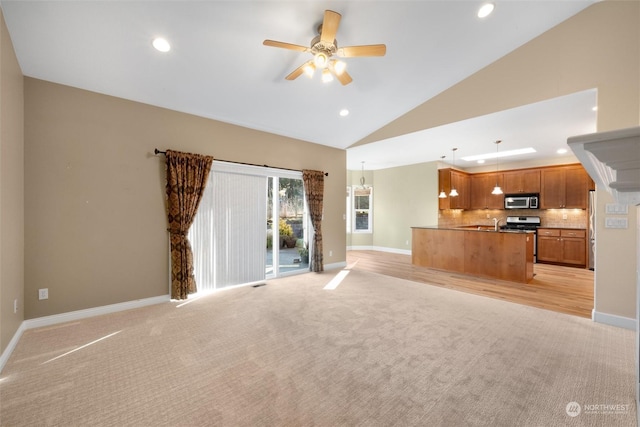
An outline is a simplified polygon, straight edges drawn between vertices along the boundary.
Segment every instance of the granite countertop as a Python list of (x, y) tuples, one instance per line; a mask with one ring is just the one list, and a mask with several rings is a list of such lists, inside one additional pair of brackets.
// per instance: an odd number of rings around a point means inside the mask
[[(423, 229), (452, 230), (461, 231), (468, 231), (491, 232), (496, 232), (493, 225), (473, 225), (451, 226), (439, 226), (436, 225), (432, 226), (414, 226), (410, 228)], [(498, 229), (497, 232), (504, 233), (510, 233), (523, 234), (534, 233), (534, 230), (524, 230), (502, 229)]]
[(566, 227), (558, 226), (541, 226), (537, 228), (548, 229), (557, 229), (576, 230), (586, 230), (586, 228), (582, 227), (574, 227), (564, 226)]

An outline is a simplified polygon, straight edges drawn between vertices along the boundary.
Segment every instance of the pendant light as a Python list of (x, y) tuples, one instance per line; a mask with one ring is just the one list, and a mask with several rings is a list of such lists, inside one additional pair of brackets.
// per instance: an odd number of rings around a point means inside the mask
[[(447, 197), (446, 192), (445, 194), (444, 188), (445, 187), (441, 186), (441, 192), (440, 192), (438, 197), (441, 199), (443, 199)], [(441, 156), (441, 159), (444, 160), (444, 158), (447, 156)]]
[(364, 169), (364, 165), (365, 161), (363, 161), (361, 162), (362, 166), (362, 171), (360, 180), (360, 184), (362, 189), (366, 189), (367, 187), (365, 184)]
[(491, 194), (495, 195), (499, 195), (503, 194), (503, 192), (499, 185), (498, 180), (499, 160), (499, 152), (498, 154), (499, 145), (501, 142), (501, 140), (497, 140), (496, 142), (495, 140), (496, 148), (496, 185), (493, 190)]
[[(457, 191), (453, 186), (453, 182), (452, 181), (452, 186), (449, 195), (451, 197), (456, 197), (459, 195)], [(455, 153), (457, 149), (458, 148), (454, 148), (452, 149), (453, 153), (453, 166), (455, 169)]]

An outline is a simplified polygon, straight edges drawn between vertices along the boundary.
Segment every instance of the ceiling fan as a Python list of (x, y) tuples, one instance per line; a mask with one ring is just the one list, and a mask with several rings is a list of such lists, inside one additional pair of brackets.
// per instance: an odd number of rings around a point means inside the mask
[(332, 80), (334, 74), (343, 85), (349, 84), (353, 80), (346, 70), (346, 64), (342, 61), (330, 58), (334, 55), (341, 57), (351, 57), (384, 56), (386, 52), (386, 46), (383, 44), (339, 47), (335, 38), (341, 18), (341, 14), (327, 9), (324, 14), (323, 22), (318, 28), (319, 35), (312, 39), (309, 47), (271, 40), (264, 40), (263, 45), (310, 53), (315, 57), (297, 68), (286, 77), (287, 80), (294, 80), (303, 73), (311, 77), (316, 69), (322, 70), (322, 80), (326, 82)]

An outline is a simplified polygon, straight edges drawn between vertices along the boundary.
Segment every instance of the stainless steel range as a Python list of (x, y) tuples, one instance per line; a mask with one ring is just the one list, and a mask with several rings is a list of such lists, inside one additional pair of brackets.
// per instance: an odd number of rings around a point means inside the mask
[(503, 230), (516, 230), (525, 232), (529, 232), (533, 233), (534, 239), (533, 245), (534, 255), (534, 263), (537, 262), (537, 228), (541, 226), (540, 216), (507, 216), (506, 220), (506, 224), (500, 227)]

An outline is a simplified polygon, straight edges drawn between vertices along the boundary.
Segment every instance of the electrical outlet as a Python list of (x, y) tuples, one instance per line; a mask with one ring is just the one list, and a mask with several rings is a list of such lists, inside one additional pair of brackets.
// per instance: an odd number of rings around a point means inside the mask
[(567, 218), (567, 214), (563, 214), (562, 217), (563, 220), (566, 220)]
[(14, 299), (14, 304), (13, 306), (14, 310), (14, 314), (17, 313), (18, 309), (18, 299)]
[(331, 258), (332, 254), (332, 250), (329, 251), (329, 255)]
[(38, 294), (39, 300), (44, 300), (48, 299), (48, 288), (42, 288), (44, 289), (39, 289), (39, 293)]
[(407, 239), (405, 244), (408, 246), (409, 244), (409, 239), (408, 241)]
[(490, 218), (490, 214), (487, 213), (486, 216), (487, 220), (488, 219)]

